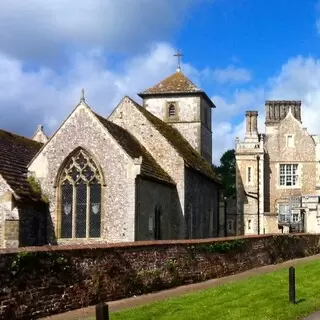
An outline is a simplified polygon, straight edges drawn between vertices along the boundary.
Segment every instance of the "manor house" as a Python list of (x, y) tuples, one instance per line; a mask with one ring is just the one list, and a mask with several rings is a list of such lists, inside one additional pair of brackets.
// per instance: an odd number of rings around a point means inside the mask
[(319, 206), (320, 184), (320, 146), (319, 137), (308, 133), (307, 129), (303, 127), (301, 119), (301, 101), (265, 101), (265, 133), (259, 134), (257, 123), (258, 111), (247, 111), (245, 115), (246, 119), (246, 131), (244, 141), (236, 140), (236, 175), (237, 197), (237, 214), (229, 218), (229, 224), (234, 226), (235, 234), (251, 234), (274, 233), (295, 231), (316, 233), (320, 231), (320, 210)]
[(218, 232), (218, 204), (220, 185), (212, 166), (212, 141), (211, 122), (212, 112), (215, 106), (204, 91), (196, 86), (178, 69), (174, 74), (139, 94), (142, 101), (141, 105), (126, 96), (108, 117), (98, 114), (90, 107), (82, 96), (79, 103), (50, 138), (45, 135), (41, 125), (31, 139), (0, 129), (0, 247), (12, 247), (33, 245), (102, 242), (126, 242), (130, 241), (215, 237)]

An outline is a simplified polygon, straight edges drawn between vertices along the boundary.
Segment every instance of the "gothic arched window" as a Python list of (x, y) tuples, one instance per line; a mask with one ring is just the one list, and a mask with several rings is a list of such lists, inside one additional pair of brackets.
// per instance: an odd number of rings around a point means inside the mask
[(84, 150), (80, 149), (68, 159), (61, 172), (59, 183), (59, 189), (61, 202), (60, 233), (60, 238), (95, 238), (100, 237), (101, 221), (101, 192), (102, 178), (99, 169), (91, 157), (84, 151)]

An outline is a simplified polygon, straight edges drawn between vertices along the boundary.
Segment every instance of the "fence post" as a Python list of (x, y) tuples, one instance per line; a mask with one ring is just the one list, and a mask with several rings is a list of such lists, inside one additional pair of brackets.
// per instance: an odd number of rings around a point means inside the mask
[(295, 279), (295, 268), (291, 266), (289, 269), (289, 302), (293, 304), (295, 304), (296, 296)]
[(109, 320), (109, 314), (108, 305), (102, 302), (96, 305), (96, 320)]

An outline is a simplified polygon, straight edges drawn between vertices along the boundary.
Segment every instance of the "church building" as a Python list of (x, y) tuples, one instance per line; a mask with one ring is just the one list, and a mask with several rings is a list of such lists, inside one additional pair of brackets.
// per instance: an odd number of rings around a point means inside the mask
[(126, 96), (109, 115), (99, 115), (87, 104), (83, 93), (79, 103), (51, 137), (47, 137), (40, 125), (31, 139), (0, 129), (0, 247), (11, 247), (49, 244), (65, 244), (101, 242), (106, 243), (169, 239), (202, 238), (217, 236), (219, 223), (218, 219), (220, 182), (213, 170), (212, 161), (212, 134), (211, 121), (214, 105), (205, 92), (196, 86), (179, 70), (154, 86), (140, 93), (141, 105)]
[(305, 232), (316, 233), (320, 232), (320, 151), (319, 137), (308, 133), (307, 128), (303, 127), (301, 119), (301, 101), (282, 101), (274, 100), (265, 102), (265, 133), (259, 133), (257, 123), (258, 111), (247, 111), (245, 115), (246, 121), (246, 131), (244, 141), (236, 140), (236, 175), (237, 197), (237, 211), (233, 223), (237, 234), (253, 234), (295, 232)]

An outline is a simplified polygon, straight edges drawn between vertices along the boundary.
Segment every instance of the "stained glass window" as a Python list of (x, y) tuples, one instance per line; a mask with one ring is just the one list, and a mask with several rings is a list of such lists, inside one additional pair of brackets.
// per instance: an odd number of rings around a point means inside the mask
[(60, 238), (95, 238), (100, 237), (101, 229), (101, 178), (99, 170), (95, 163), (91, 158), (84, 150), (80, 149), (78, 152), (71, 156), (64, 167), (62, 171), (60, 182), (61, 204)]

